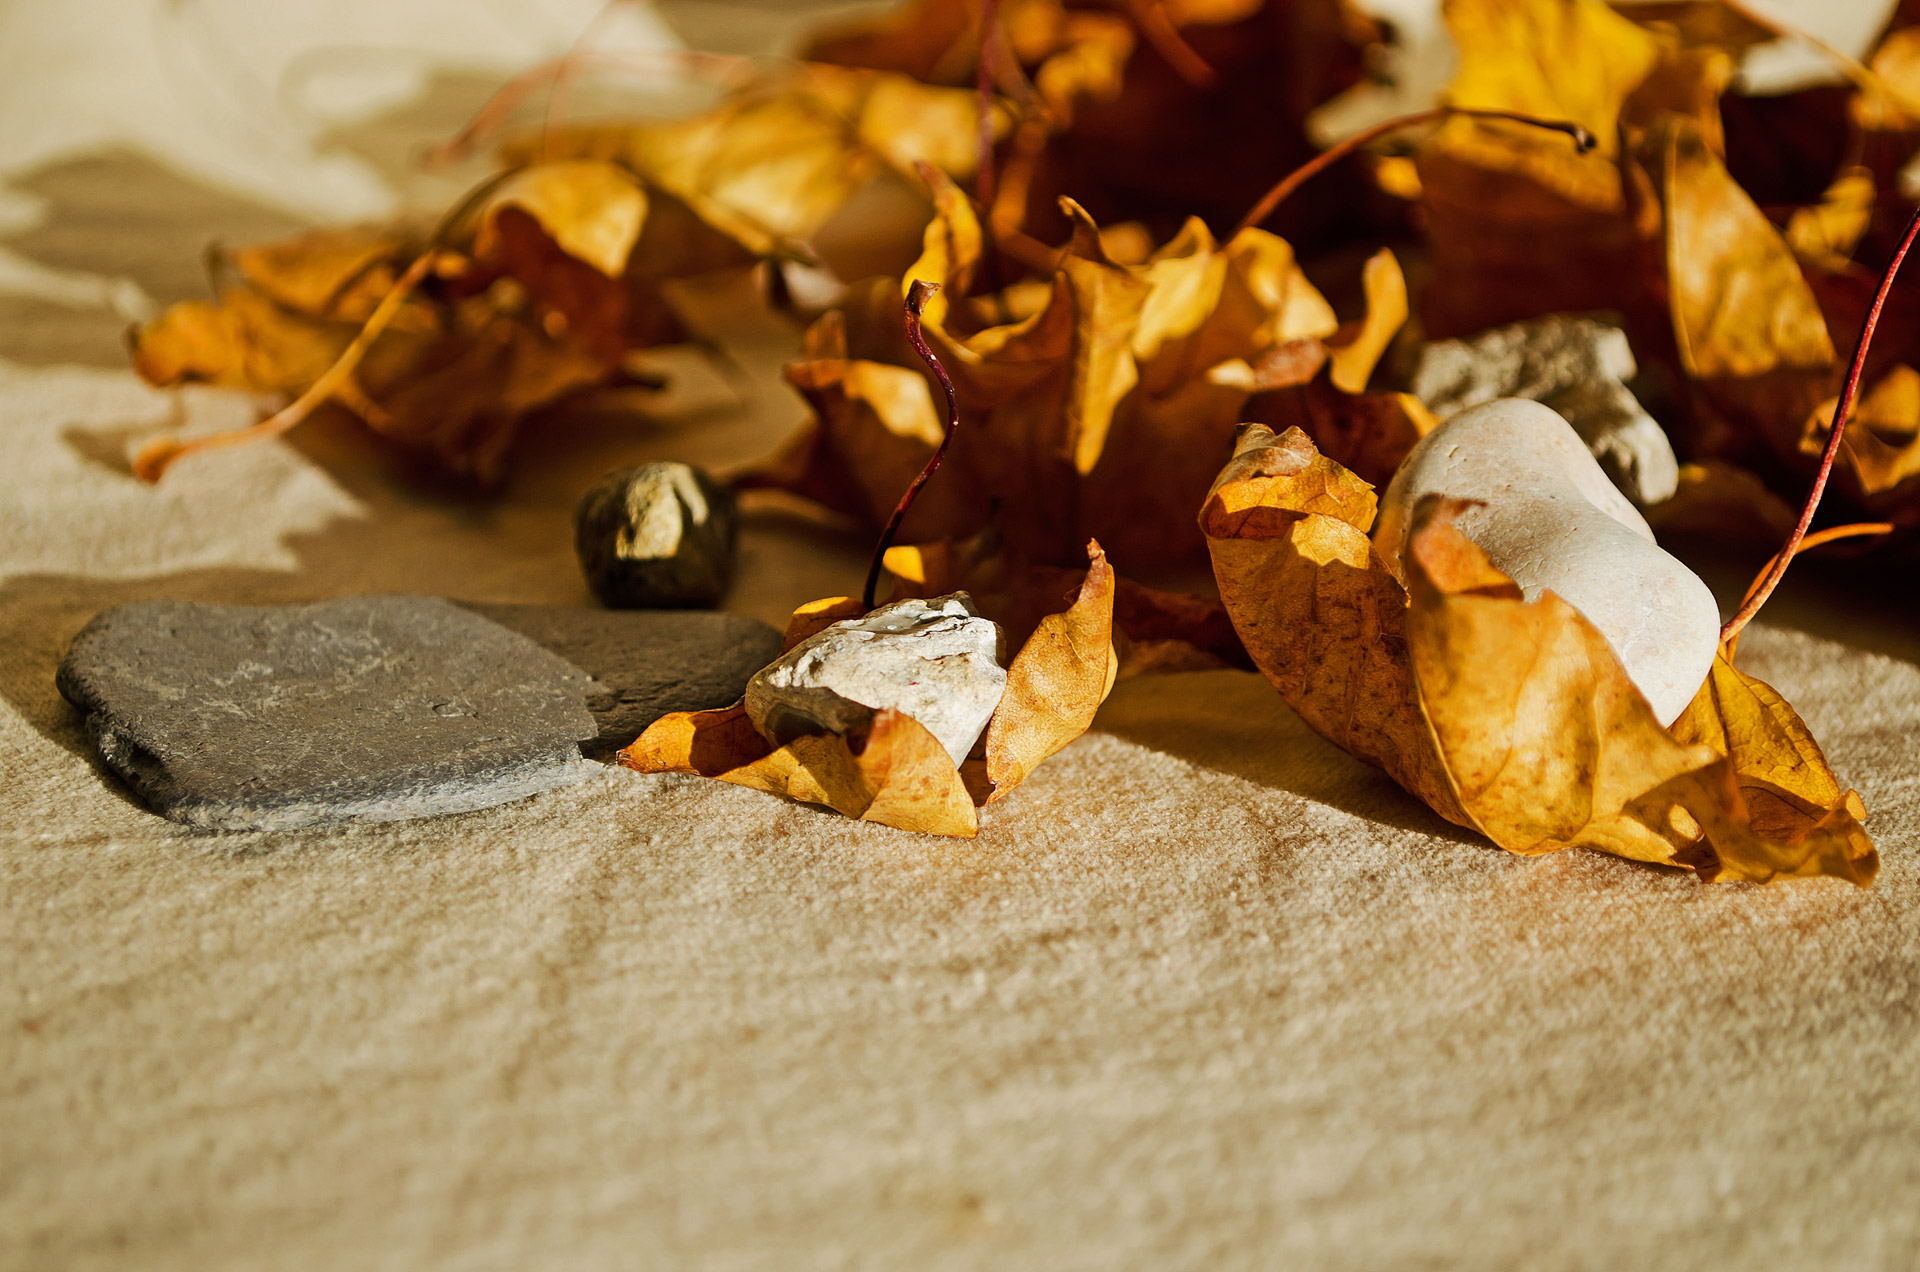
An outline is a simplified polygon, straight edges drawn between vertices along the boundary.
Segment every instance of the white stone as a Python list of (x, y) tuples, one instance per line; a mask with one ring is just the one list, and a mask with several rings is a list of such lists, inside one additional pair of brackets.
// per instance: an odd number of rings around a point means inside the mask
[(1460, 411), (1502, 398), (1517, 397), (1538, 401), (1562, 415), (1594, 455), (1609, 478), (1638, 506), (1647, 507), (1671, 497), (1677, 487), (1678, 464), (1669, 439), (1626, 384), (1636, 373), (1636, 364), (1624, 331), (1594, 318), (1557, 314), (1486, 331), (1470, 339), (1437, 341), (1423, 345), (1409, 388), (1442, 421)]
[(964, 761), (998, 706), (1007, 678), (1002, 662), (1003, 636), (997, 624), (980, 616), (967, 592), (957, 592), (938, 598), (904, 600), (878, 608), (863, 617), (835, 623), (796, 646), (749, 680), (744, 706), (755, 728), (776, 746), (810, 733), (863, 734), (879, 709), (896, 709), (918, 721), (942, 744), (957, 765)]
[(1704, 683), (1717, 648), (1720, 617), (1717, 604), (1703, 580), (1657, 545), (1647, 522), (1611, 483), (1566, 421), (1544, 405), (1523, 399), (1506, 399), (1465, 410), (1428, 434), (1408, 454), (1385, 493), (1375, 531), (1375, 544), (1397, 574), (1413, 508), (1428, 493), (1483, 502), (1459, 514), (1454, 524), (1533, 600), (1549, 589), (1586, 616), (1608, 640), (1664, 725), (1676, 718)]

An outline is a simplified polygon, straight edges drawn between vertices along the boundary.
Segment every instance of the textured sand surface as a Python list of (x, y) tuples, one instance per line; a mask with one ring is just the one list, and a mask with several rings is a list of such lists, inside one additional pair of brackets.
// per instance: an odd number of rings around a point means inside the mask
[[(774, 373), (791, 333), (713, 303), (754, 390), (748, 405), (592, 426), (524, 464), (501, 504), (452, 503), (411, 489), (337, 427), (188, 462), (155, 491), (126, 475), (125, 442), (172, 425), (228, 428), (253, 418), (243, 398), (148, 391), (119, 364), (109, 306), (0, 296), (0, 1173), (0, 1269), (27, 1269), (1028, 1268), (1913, 1268), (1920, 1252), (1920, 616), (1853, 617), (1804, 583), (1747, 636), (1742, 661), (1794, 701), (1865, 802), (1885, 862), (1878, 885), (1700, 886), (1690, 876), (1583, 854), (1522, 861), (1460, 836), (1387, 781), (1311, 735), (1258, 678), (1229, 672), (1122, 684), (1089, 735), (1052, 760), (965, 843), (904, 834), (714, 782), (619, 772), (493, 810), (434, 821), (278, 834), (199, 834), (152, 816), (102, 772), (52, 679), (64, 643), (107, 604), (150, 596), (258, 603), (413, 589), (484, 601), (588, 603), (570, 554), (573, 499), (614, 465), (662, 457), (721, 464), (763, 452), (800, 418)], [(40, 228), (0, 240), (39, 261), (135, 280), (156, 301), (187, 293), (200, 240), (281, 228), (284, 217), (123, 154), (63, 160), (19, 179), (52, 205)], [(779, 623), (794, 602), (857, 588), (864, 545), (767, 515), (748, 520), (733, 608)]]

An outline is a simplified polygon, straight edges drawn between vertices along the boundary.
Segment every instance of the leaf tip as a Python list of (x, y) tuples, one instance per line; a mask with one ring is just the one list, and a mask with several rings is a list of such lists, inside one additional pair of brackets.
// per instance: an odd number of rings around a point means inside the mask
[(191, 449), (187, 444), (172, 436), (165, 436), (149, 442), (140, 448), (131, 461), (132, 473), (141, 481), (148, 484), (157, 484), (169, 467)]
[(917, 279), (911, 282), (906, 298), (906, 305), (909, 313), (916, 319), (921, 319), (926, 302), (941, 290), (940, 284)]

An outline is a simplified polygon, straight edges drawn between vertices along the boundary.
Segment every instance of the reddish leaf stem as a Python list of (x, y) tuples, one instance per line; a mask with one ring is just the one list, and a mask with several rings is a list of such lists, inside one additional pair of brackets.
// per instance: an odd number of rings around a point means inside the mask
[(1137, 27), (1165, 62), (1192, 87), (1203, 90), (1214, 88), (1218, 78), (1211, 65), (1187, 42), (1166, 12), (1160, 0), (1128, 0), (1127, 7)]
[(922, 469), (909, 485), (883, 529), (873, 552), (862, 595), (863, 608), (874, 609), (877, 586), (885, 554), (906, 515), (922, 488), (941, 463), (958, 424), (957, 398), (951, 379), (927, 343), (921, 326), (921, 316), (926, 300), (941, 289), (938, 284), (915, 280), (910, 285), (905, 303), (905, 331), (911, 345), (941, 385), (945, 403), (945, 429), (941, 442)]
[(539, 156), (543, 160), (548, 159), (556, 127), (567, 116), (573, 70), (611, 17), (627, 0), (605, 0), (601, 8), (580, 32), (572, 44), (556, 65), (550, 82), (541, 128)]
[(1829, 437), (1798, 522), (1782, 549), (1740, 607), (1721, 629), (1722, 644), (1734, 641), (1774, 591), (1801, 545), (1817, 509), (1840, 449), (1864, 369), (1865, 361), (1879, 318), (1899, 269), (1920, 230), (1920, 209), (1910, 219), (1905, 231), (1882, 276), (1853, 353), (1842, 391), (1835, 405)]
[(501, 130), (520, 106), (542, 87), (550, 87), (562, 76), (592, 68), (604, 70), (634, 70), (702, 75), (710, 82), (726, 87), (750, 77), (765, 61), (740, 56), (684, 50), (638, 50), (592, 51), (583, 50), (568, 53), (517, 75), (498, 88), (456, 134), (428, 149), (420, 158), (423, 166), (433, 170), (466, 158), (474, 148)]
[[(332, 365), (289, 405), (250, 427), (183, 440), (165, 435), (144, 445), (132, 460), (133, 471), (140, 480), (155, 484), (177, 460), (198, 452), (275, 437), (294, 429), (330, 397), (345, 401), (371, 425), (378, 422), (365, 408), (373, 405), (353, 379), (361, 360), (399, 313), (408, 298), (439, 262), (443, 245), (463, 220), (503, 183), (523, 169), (513, 166), (496, 173), (474, 187), (439, 220), (421, 253), (391, 285), (360, 330)], [(325, 307), (330, 309), (342, 292), (338, 288)]]
[(1760, 11), (1741, 0), (1719, 0), (1723, 7), (1733, 14), (1776, 37), (1798, 42), (1814, 50), (1858, 88), (1870, 95), (1885, 100), (1891, 97), (1886, 84), (1875, 72), (1831, 43), (1807, 31), (1784, 22)]
[(1566, 134), (1572, 138), (1578, 151), (1585, 154), (1595, 148), (1597, 141), (1591, 132), (1579, 124), (1567, 121), (1545, 120), (1513, 112), (1442, 106), (1436, 108), (1383, 121), (1339, 142), (1287, 175), (1274, 185), (1237, 226), (1235, 233), (1257, 226), (1266, 220), (1281, 203), (1309, 180), (1335, 163), (1383, 136), (1402, 129), (1432, 122), (1456, 115), (1486, 119), (1499, 119)]
[[(1834, 542), (1850, 538), (1891, 533), (1896, 528), (1889, 522), (1869, 522), (1834, 526), (1807, 535), (1794, 550), (1794, 555)], [(1768, 574), (1779, 560), (1781, 555), (1776, 554), (1756, 577), (1743, 596), (1743, 602), (1753, 597)], [(1731, 638), (1723, 638), (1722, 655), (1731, 662), (1736, 653), (1739, 633), (1735, 632)]]
[(193, 453), (261, 440), (284, 434), (306, 419), (315, 409), (346, 386), (367, 351), (395, 317), (417, 284), (426, 276), (438, 257), (437, 249), (429, 248), (395, 281), (362, 328), (332, 366), (290, 404), (265, 419), (249, 427), (182, 440), (167, 435), (143, 446), (132, 461), (133, 472), (140, 480), (155, 484), (172, 464)]
[(990, 217), (994, 198), (994, 77), (993, 72), (997, 25), (997, 0), (982, 0), (976, 86), (978, 117), (978, 152), (975, 188), (976, 200)]

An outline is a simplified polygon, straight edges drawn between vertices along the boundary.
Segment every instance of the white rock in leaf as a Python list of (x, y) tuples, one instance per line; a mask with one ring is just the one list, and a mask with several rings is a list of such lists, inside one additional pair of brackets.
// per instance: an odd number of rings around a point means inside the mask
[(1536, 401), (1506, 399), (1465, 410), (1423, 437), (1402, 463), (1382, 500), (1374, 542), (1397, 575), (1414, 506), (1428, 493), (1483, 502), (1458, 515), (1454, 524), (1533, 600), (1549, 589), (1582, 613), (1608, 639), (1624, 668), (1665, 725), (1676, 719), (1704, 683), (1717, 649), (1720, 618), (1717, 604), (1703, 580), (1657, 545), (1646, 521), (1603, 473), (1586, 446), (1562, 417)]
[(918, 721), (942, 744), (957, 765), (964, 761), (999, 704), (1008, 677), (1002, 663), (1003, 636), (997, 624), (980, 616), (967, 592), (956, 592), (939, 598), (906, 600), (883, 606), (860, 618), (838, 622), (800, 643), (749, 680), (745, 696), (745, 711), (760, 734), (778, 746), (806, 734), (862, 735), (880, 709), (896, 709)]
[(1423, 346), (1408, 388), (1442, 421), (1463, 410), (1502, 398), (1517, 397), (1538, 401), (1561, 414), (1586, 444), (1614, 484), (1636, 504), (1644, 508), (1672, 497), (1678, 483), (1678, 464), (1669, 439), (1627, 385), (1638, 369), (1624, 331), (1589, 316), (1555, 314), (1486, 331), (1468, 339), (1435, 341)]

